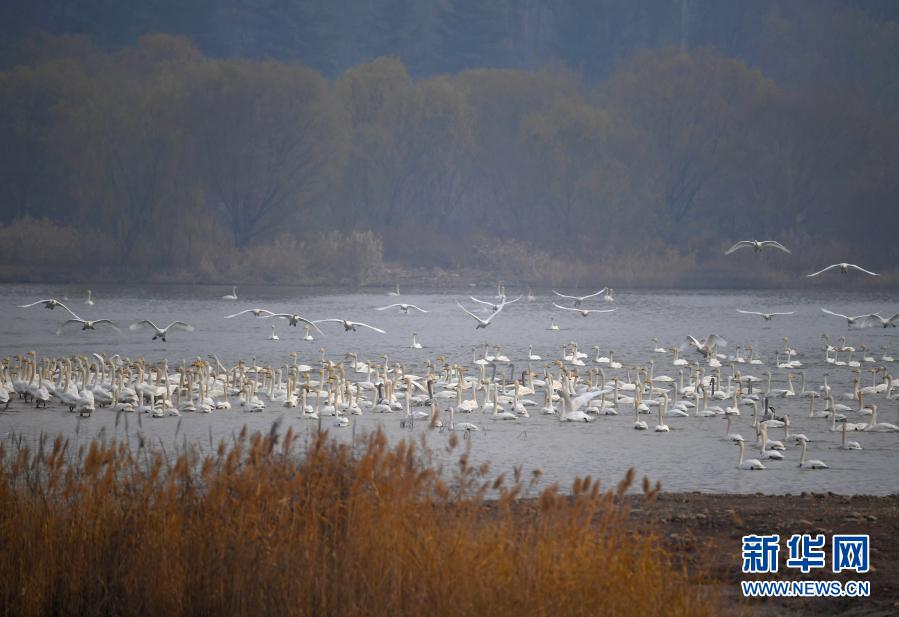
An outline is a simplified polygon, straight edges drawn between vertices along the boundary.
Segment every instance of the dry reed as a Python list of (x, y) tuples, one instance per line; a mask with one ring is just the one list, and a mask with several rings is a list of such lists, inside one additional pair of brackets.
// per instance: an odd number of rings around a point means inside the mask
[(194, 447), (182, 448), (176, 455), (152, 448), (131, 449), (123, 443), (97, 440), (75, 452), (62, 437), (29, 447), (9, 440), (0, 447), (0, 601), (4, 615), (465, 615), (719, 615), (721, 607), (707, 590), (676, 565), (655, 535), (626, 526), (627, 511), (620, 498), (633, 480), (631, 473), (616, 490), (601, 491), (597, 482), (577, 478), (568, 496), (551, 486), (534, 499), (518, 499), (529, 487), (517, 469), (512, 480), (490, 479), (488, 466), (472, 467), (453, 434), (447, 450), (460, 462), (448, 473), (435, 466), (427, 448), (405, 441), (391, 447), (379, 431), (350, 446), (323, 435), (310, 444), (300, 444), (291, 431), (280, 437), (274, 428), (268, 435), (243, 433), (230, 444), (220, 443), (215, 453), (204, 454)]

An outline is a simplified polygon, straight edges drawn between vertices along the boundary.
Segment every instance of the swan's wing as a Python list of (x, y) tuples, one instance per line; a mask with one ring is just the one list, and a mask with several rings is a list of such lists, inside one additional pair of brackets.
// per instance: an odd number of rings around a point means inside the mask
[(520, 294), (520, 296), (516, 298), (513, 300), (508, 300), (503, 302), (504, 306), (506, 304), (510, 304), (516, 302), (520, 300), (522, 296)]
[(148, 326), (153, 329), (158, 330), (160, 329), (155, 323), (149, 320), (145, 319), (131, 324), (129, 327), (130, 330), (134, 331), (144, 326)]
[(403, 305), (399, 303), (396, 303), (382, 307), (376, 308), (375, 310), (381, 311), (386, 310)]
[(716, 347), (727, 347), (727, 341), (721, 337), (715, 334), (710, 334), (706, 340), (706, 344), (709, 348)]
[(879, 315), (875, 314), (870, 314), (866, 315), (862, 315), (854, 318), (856, 325), (861, 328), (877, 326), (882, 324), (882, 319)]
[(822, 312), (835, 316), (843, 318), (848, 320), (849, 316), (833, 312), (825, 308), (821, 308)]
[(168, 330), (173, 328), (178, 330), (189, 331), (193, 331), (195, 327), (182, 321), (174, 321), (168, 325), (164, 330)]
[(773, 312), (769, 314), (771, 315), (790, 315), (795, 314), (795, 311), (790, 311), (788, 312)]
[(411, 308), (413, 308), (421, 312), (425, 313), (429, 312), (429, 311), (412, 304), (407, 305)]
[(121, 333), (121, 331), (115, 324), (115, 323), (108, 319), (101, 319), (93, 322), (95, 326), (96, 325), (104, 325), (112, 329), (118, 333)]
[(560, 309), (572, 311), (580, 313), (582, 309), (580, 309), (558, 305), (557, 303), (553, 302), (553, 306)]
[[(320, 323), (334, 322), (336, 323), (345, 324), (344, 320), (336, 318), (324, 318), (326, 319), (313, 320), (311, 323), (314, 325)], [(274, 317), (289, 317), (293, 315), (274, 315)]]
[(739, 241), (726, 251), (725, 254), (726, 255), (730, 254), (741, 248), (748, 246), (752, 246), (754, 244), (749, 241)]
[(84, 320), (76, 319), (69, 319), (60, 326), (56, 332), (57, 335), (60, 335), (64, 329), (68, 326), (75, 324), (82, 324)]
[(358, 326), (362, 326), (368, 328), (377, 332), (386, 334), (386, 331), (382, 329), (363, 323), (359, 322), (353, 322), (354, 324)]
[(470, 299), (478, 303), (488, 306), (492, 307), (495, 306), (493, 302), (484, 301), (476, 298), (470, 295)]
[(840, 265), (838, 264), (833, 264), (829, 266), (817, 272), (816, 272), (806, 276), (811, 277), (817, 276), (827, 271), (837, 267)]
[(752, 311), (748, 311), (740, 309), (736, 309), (738, 313), (763, 316), (766, 314), (760, 312)]
[(457, 302), (457, 305), (467, 314), (473, 318), (480, 322), (485, 320), (474, 314), (467, 310), (464, 306)]
[(35, 302), (29, 304), (23, 305), (18, 305), (19, 308), (29, 308), (39, 304), (45, 304), (54, 301), (58, 303), (59, 302), (54, 299), (46, 299), (42, 300), (39, 300)]
[(575, 398), (571, 399), (571, 407), (570, 411), (577, 411), (586, 403), (608, 392), (602, 389), (596, 391), (592, 391), (582, 394)]
[[(585, 308), (584, 312), (591, 313), (606, 313), (613, 312), (617, 310), (617, 309), (612, 308), (614, 309), (592, 309), (586, 310)], [(575, 310), (579, 310), (581, 309), (577, 309)]]
[(555, 290), (552, 290), (554, 294), (555, 294), (561, 297), (575, 300), (579, 300), (579, 298), (577, 297), (572, 296), (560, 293)]
[(886, 320), (886, 322), (890, 324), (894, 324), (899, 318), (899, 313), (893, 315), (893, 316)]
[(879, 276), (879, 274), (870, 271), (853, 264), (847, 264), (848, 268), (852, 268), (872, 276)]
[(585, 300), (589, 298), (597, 296), (605, 292), (608, 288), (603, 288), (603, 289), (591, 294), (583, 296), (578, 299), (582, 300)]
[(694, 337), (690, 335), (686, 336), (687, 343), (688, 343), (698, 349), (702, 347), (702, 346), (698, 340)]
[(776, 241), (771, 240), (761, 241), (761, 246), (768, 246), (776, 248), (783, 251), (787, 253), (791, 253), (792, 252), (780, 243)]

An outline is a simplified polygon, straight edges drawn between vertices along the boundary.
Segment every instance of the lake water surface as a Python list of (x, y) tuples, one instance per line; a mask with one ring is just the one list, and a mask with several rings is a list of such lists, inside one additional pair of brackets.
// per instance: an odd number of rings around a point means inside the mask
[[(236, 302), (221, 299), (230, 289), (217, 286), (177, 285), (94, 286), (94, 306), (84, 305), (84, 289), (41, 285), (4, 285), (0, 287), (0, 357), (35, 350), (41, 357), (100, 352), (156, 361), (167, 357), (171, 365), (215, 353), (227, 366), (241, 359), (279, 367), (296, 351), (300, 362), (316, 365), (323, 351), (333, 361), (357, 351), (360, 360), (402, 362), (410, 372), (422, 375), (424, 362), (438, 357), (472, 366), (473, 348), (482, 356), (484, 344), (499, 345), (512, 362), (497, 368), (503, 375), (524, 370), (529, 346), (545, 359), (533, 368), (560, 357), (562, 346), (573, 341), (593, 358), (593, 345), (629, 367), (656, 359), (655, 374), (678, 375), (670, 354), (653, 354), (655, 336), (666, 347), (682, 344), (687, 334), (702, 337), (715, 332), (730, 342), (721, 352), (733, 356), (738, 346), (752, 345), (766, 366), (737, 365), (741, 371), (762, 378), (770, 366), (777, 389), (785, 386), (787, 370), (774, 368), (775, 353), (784, 348), (784, 336), (799, 353), (809, 386), (817, 390), (826, 371), (836, 398), (851, 390), (852, 369), (826, 364), (821, 335), (846, 336), (846, 345), (868, 347), (877, 362), (861, 362), (862, 385), (872, 384), (871, 367), (884, 366), (895, 375), (897, 364), (881, 361), (883, 347), (893, 357), (899, 356), (899, 331), (893, 328), (847, 329), (847, 321), (821, 313), (820, 307), (851, 315), (880, 311), (890, 316), (899, 309), (897, 292), (771, 291), (616, 291), (614, 304), (593, 298), (585, 306), (618, 309), (613, 313), (582, 316), (554, 308), (551, 290), (538, 291), (536, 301), (509, 304), (487, 329), (475, 330), (475, 322), (456, 306), (457, 301), (477, 312), (469, 294), (492, 299), (496, 289), (479, 288), (417, 293), (407, 289), (399, 299), (383, 293), (264, 286), (239, 288)], [(619, 416), (603, 416), (588, 424), (563, 423), (532, 408), (532, 417), (514, 422), (496, 422), (478, 412), (464, 418), (483, 427), (470, 441), (473, 462), (490, 461), (497, 474), (520, 464), (526, 471), (540, 468), (545, 481), (557, 481), (567, 488), (575, 476), (590, 474), (607, 485), (617, 483), (631, 466), (669, 491), (797, 493), (803, 491), (830, 491), (849, 494), (889, 494), (899, 492), (899, 433), (856, 432), (850, 436), (865, 448), (857, 452), (839, 450), (839, 433), (831, 433), (829, 419), (808, 418), (808, 399), (798, 397), (774, 401), (778, 414), (789, 413), (793, 431), (809, 436), (809, 457), (823, 459), (831, 469), (812, 471), (798, 469), (799, 448), (788, 446), (784, 461), (771, 461), (766, 471), (752, 472), (737, 470), (738, 448), (724, 440), (725, 422), (719, 418), (667, 418), (670, 434), (632, 430), (633, 414), (623, 405)], [(0, 438), (15, 433), (28, 440), (61, 433), (81, 442), (99, 434), (126, 436), (134, 440), (139, 433), (152, 442), (169, 446), (187, 439), (204, 447), (237, 433), (242, 426), (266, 431), (276, 419), (306, 435), (317, 429), (316, 423), (300, 419), (297, 410), (271, 405), (262, 413), (245, 413), (236, 405), (229, 411), (153, 419), (125, 413), (116, 426), (116, 412), (101, 408), (83, 420), (58, 405), (40, 411), (15, 400), (0, 416)], [(303, 330), (276, 319), (277, 342), (268, 340), (272, 321), (245, 316), (226, 321), (225, 315), (256, 306), (279, 312), (297, 312), (312, 319), (340, 317), (379, 326), (387, 335), (365, 330), (345, 333), (338, 324), (321, 325), (327, 336), (302, 341)], [(16, 305), (65, 294), (70, 308), (84, 318), (111, 318), (122, 327), (121, 335), (104, 329), (55, 333), (67, 316), (62, 310), (20, 309)], [(400, 428), (401, 413), (354, 416), (356, 435), (379, 426), (393, 439), (424, 434), (437, 454), (449, 436), (418, 422), (413, 430)], [(196, 326), (195, 332), (172, 332), (165, 343), (151, 340), (152, 332), (127, 330), (127, 325), (145, 317), (163, 325), (178, 318)], [(899, 402), (876, 395), (880, 422), (899, 423)], [(398, 300), (428, 308), (428, 314), (373, 310)], [(797, 311), (769, 322), (735, 310)], [(744, 412), (731, 429), (751, 438), (750, 415)], [(332, 429), (332, 434), (349, 440), (351, 429)], [(684, 349), (684, 358), (705, 363), (697, 353)], [(413, 331), (424, 348), (411, 349)], [(768, 437), (781, 440), (783, 431), (777, 428)], [(626, 371), (605, 369), (608, 378)], [(747, 448), (747, 456), (758, 456), (758, 449)], [(548, 329), (552, 316), (560, 330)], [(643, 416), (652, 427), (655, 417)], [(726, 360), (723, 375), (731, 373)]]

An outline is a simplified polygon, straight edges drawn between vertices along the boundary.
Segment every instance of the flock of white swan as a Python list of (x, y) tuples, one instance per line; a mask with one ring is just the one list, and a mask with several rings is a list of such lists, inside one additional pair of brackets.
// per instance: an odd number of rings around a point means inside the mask
[[(257, 364), (255, 358), (227, 366), (215, 355), (170, 364), (167, 359), (155, 362), (97, 353), (67, 357), (39, 357), (36, 352), (5, 358), (0, 365), (0, 409), (59, 406), (86, 417), (101, 408), (159, 418), (187, 413), (222, 413), (235, 407), (247, 412), (295, 408), (300, 418), (340, 427), (349, 426), (351, 415), (396, 413), (402, 425), (474, 433), (490, 422), (525, 422), (534, 414), (552, 415), (560, 422), (614, 421), (620, 415), (637, 430), (666, 434), (673, 429), (688, 430), (692, 422), (719, 417), (728, 421), (719, 438), (739, 445), (738, 469), (755, 470), (790, 459), (801, 469), (827, 469), (827, 463), (806, 456), (817, 444), (792, 428), (802, 424), (828, 430), (843, 451), (862, 450), (862, 444), (849, 438), (849, 433), (897, 433), (899, 426), (878, 419), (878, 408), (899, 399), (889, 367), (895, 361), (883, 348), (879, 358), (866, 348), (849, 346), (843, 336), (835, 346), (825, 334), (820, 356), (802, 359), (785, 337), (783, 350), (772, 350), (774, 363), (763, 361), (749, 344), (729, 355), (721, 352), (728, 342), (714, 333), (702, 339), (688, 336), (682, 346), (664, 347), (653, 338), (643, 362), (622, 365), (612, 353), (587, 355), (575, 342), (562, 346), (561, 355), (539, 356), (530, 346), (525, 357), (508, 358), (499, 346), (484, 345), (483, 354), (453, 361), (441, 355), (414, 370), (383, 355), (383, 361), (362, 361), (355, 352), (335, 361), (322, 351), (314, 362), (302, 363), (296, 352), (281, 366)], [(284, 320), (291, 326), (304, 325), (304, 340), (312, 340), (312, 330), (324, 335), (318, 325), (339, 324), (348, 332), (363, 328), (385, 335), (383, 328), (338, 317), (311, 319), (296, 313), (279, 313), (262, 308), (248, 308), (221, 317)], [(555, 308), (583, 315), (610, 312), (616, 308), (586, 308), (589, 302), (615, 303), (611, 288), (579, 297), (553, 290)], [(59, 331), (71, 326), (119, 329), (111, 319), (83, 319), (59, 299), (49, 298), (21, 305), (68, 312)], [(482, 330), (522, 296), (509, 300), (500, 285), (494, 299), (469, 298), (490, 311), (485, 318), (456, 303)], [(148, 329), (161, 342), (174, 331), (193, 331), (194, 327), (180, 319), (162, 327), (147, 318), (131, 323), (130, 330)], [(822, 309), (825, 313), (846, 318), (850, 327), (895, 327), (899, 314), (886, 318), (877, 313), (850, 317)], [(803, 361), (827, 366), (822, 383), (807, 383)], [(427, 314), (429, 310), (410, 303), (396, 302), (373, 310)], [(742, 241), (726, 252), (750, 246), (757, 252), (769, 247), (790, 252), (775, 241)], [(807, 398), (808, 413), (778, 414), (781, 399), (794, 405)], [(835, 264), (809, 276), (832, 270), (870, 272), (852, 264)], [(795, 313), (738, 310), (742, 313), (771, 319)], [(838, 376), (852, 388), (838, 393), (827, 381)], [(506, 376), (506, 367), (516, 362), (527, 370)], [(786, 388), (772, 388), (773, 378), (786, 378)], [(746, 438), (732, 429), (738, 420), (745, 426)], [(237, 288), (221, 299), (237, 302)], [(414, 333), (411, 348), (422, 349)], [(90, 293), (85, 303), (93, 307), (94, 299)], [(272, 324), (271, 339), (279, 339)], [(400, 296), (398, 285), (389, 295)], [(798, 450), (798, 461), (788, 453)], [(535, 300), (529, 289), (526, 300)], [(747, 449), (758, 452), (747, 458)]]

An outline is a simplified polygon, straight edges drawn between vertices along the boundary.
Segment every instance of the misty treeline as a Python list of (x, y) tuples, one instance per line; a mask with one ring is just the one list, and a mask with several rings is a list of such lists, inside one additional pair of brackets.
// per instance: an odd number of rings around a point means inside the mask
[[(184, 36), (144, 35), (135, 45), (112, 51), (101, 50), (85, 37), (32, 34), (16, 51), (17, 64), (0, 74), (0, 277), (20, 279), (74, 274), (81, 277), (362, 284), (393, 279), (389, 268), (430, 268), (474, 272), (534, 284), (705, 285), (794, 284), (802, 274), (843, 259), (889, 270), (896, 281), (899, 114), (892, 98), (863, 87), (783, 84), (713, 48), (667, 47), (633, 53), (595, 84), (567, 68), (477, 69), (413, 79), (401, 59), (388, 56), (354, 66), (332, 79), (298, 62), (209, 58)], [(721, 255), (732, 240), (775, 237), (794, 249), (793, 256)]]

